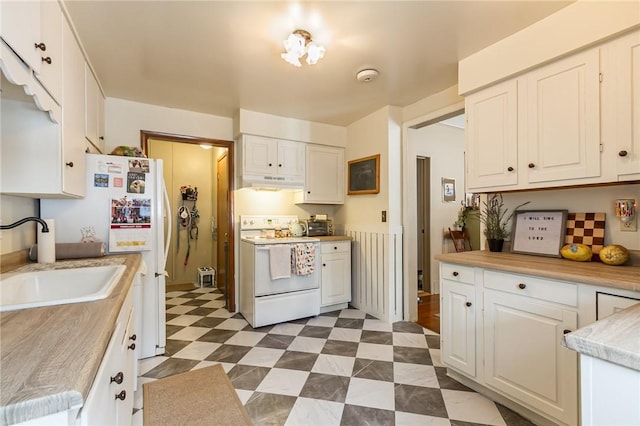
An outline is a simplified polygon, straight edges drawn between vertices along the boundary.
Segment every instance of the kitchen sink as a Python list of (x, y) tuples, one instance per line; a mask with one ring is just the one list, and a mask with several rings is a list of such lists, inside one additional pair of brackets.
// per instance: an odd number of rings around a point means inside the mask
[(108, 297), (126, 269), (126, 265), (110, 265), (105, 266), (65, 269), (3, 274), (0, 280), (0, 312), (39, 307), (85, 302), (99, 300)]

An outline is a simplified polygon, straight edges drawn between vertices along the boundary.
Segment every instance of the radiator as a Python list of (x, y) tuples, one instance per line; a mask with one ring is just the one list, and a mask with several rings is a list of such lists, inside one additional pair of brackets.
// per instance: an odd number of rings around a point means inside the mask
[(345, 234), (353, 238), (352, 249), (352, 306), (384, 321), (391, 323), (403, 319), (402, 253), (402, 228), (382, 232), (345, 227)]

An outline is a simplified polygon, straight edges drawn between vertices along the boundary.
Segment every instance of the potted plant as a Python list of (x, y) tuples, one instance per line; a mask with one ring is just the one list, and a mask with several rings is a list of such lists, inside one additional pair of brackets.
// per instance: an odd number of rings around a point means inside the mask
[(484, 225), (484, 229), (483, 233), (487, 240), (489, 245), (489, 250), (493, 252), (498, 252), (502, 251), (504, 240), (511, 234), (507, 227), (516, 210), (530, 202), (526, 202), (518, 206), (508, 216), (508, 209), (504, 207), (503, 196), (499, 193), (488, 194), (487, 202), (483, 202), (484, 208), (480, 219)]

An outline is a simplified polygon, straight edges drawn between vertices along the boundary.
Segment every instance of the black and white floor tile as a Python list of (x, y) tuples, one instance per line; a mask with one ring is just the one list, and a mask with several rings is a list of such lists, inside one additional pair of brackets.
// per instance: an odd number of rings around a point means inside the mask
[(142, 384), (161, 378), (218, 363), (222, 364), (247, 411), (255, 425), (459, 425), (531, 425), (528, 421), (512, 411), (491, 401), (448, 377), (440, 361), (439, 336), (417, 324), (406, 322), (386, 323), (355, 309), (346, 309), (286, 323), (253, 329), (241, 315), (228, 312), (218, 291), (207, 287), (167, 293), (167, 343), (165, 355), (139, 361), (139, 377), (134, 406), (134, 425), (141, 425), (144, 413), (142, 402)]

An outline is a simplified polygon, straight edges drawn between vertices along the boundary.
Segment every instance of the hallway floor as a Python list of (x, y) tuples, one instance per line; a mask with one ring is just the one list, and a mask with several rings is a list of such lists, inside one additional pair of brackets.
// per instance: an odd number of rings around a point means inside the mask
[(532, 425), (528, 421), (512, 411), (483, 397), (448, 377), (440, 359), (440, 341), (438, 335), (414, 323), (402, 322), (387, 324), (355, 309), (346, 309), (253, 330), (240, 314), (232, 314), (223, 308), (222, 294), (212, 288), (198, 288), (190, 291), (174, 291), (167, 294), (167, 346), (165, 355), (139, 361), (139, 382), (135, 397), (133, 425), (142, 425), (142, 384), (168, 376), (218, 363), (223, 366), (247, 411), (255, 425), (460, 425)]
[(418, 303), (418, 318), (416, 322), (423, 327), (428, 329), (436, 333), (440, 333), (440, 294), (429, 294), (425, 292), (419, 292), (417, 296), (421, 299)]

